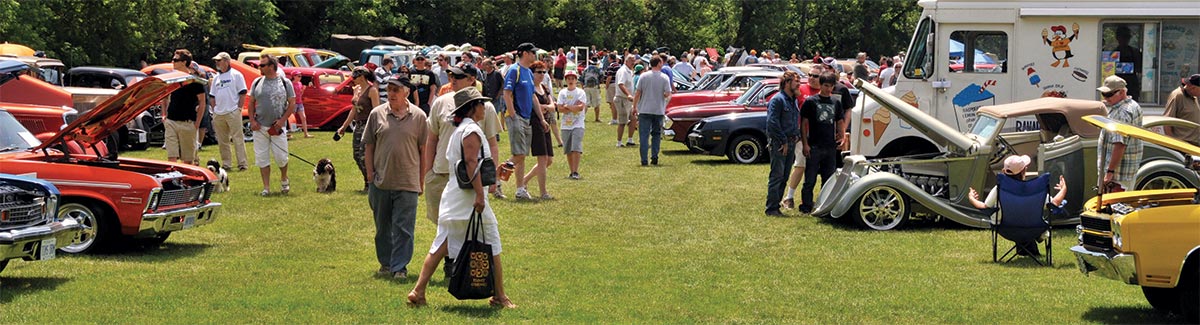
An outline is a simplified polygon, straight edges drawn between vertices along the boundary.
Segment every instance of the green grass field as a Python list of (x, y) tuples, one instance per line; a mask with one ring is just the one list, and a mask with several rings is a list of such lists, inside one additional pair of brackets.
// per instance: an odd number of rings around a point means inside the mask
[[(351, 155), (351, 141), (332, 142), (329, 132), (316, 132), (317, 138), (292, 140), (293, 152), (312, 161), (329, 156), (340, 169), (340, 190), (333, 194), (316, 194), (309, 166), (293, 158), (292, 194), (261, 197), (257, 171), (231, 173), (233, 190), (213, 197), (225, 205), (214, 224), (174, 234), (161, 248), (133, 248), (106, 255), (64, 256), (48, 262), (13, 262), (0, 276), (0, 323), (460, 323), (477, 321), (513, 323), (1157, 323), (1179, 321), (1153, 312), (1137, 287), (1079, 273), (1068, 248), (1076, 243), (1073, 228), (1054, 232), (1054, 268), (1037, 267), (1027, 260), (992, 264), (989, 232), (945, 223), (912, 223), (906, 230), (887, 232), (862, 231), (843, 221), (801, 216), (791, 210), (781, 219), (762, 215), (768, 165), (733, 165), (723, 157), (688, 154), (682, 144), (665, 141), (661, 167), (638, 167), (637, 148), (615, 148), (615, 126), (588, 122), (581, 181), (567, 180), (566, 157), (559, 152), (548, 176), (553, 201), (513, 202), (513, 185), (505, 184), (510, 200), (491, 200), (500, 222), (507, 289), (518, 310), (495, 310), (484, 301), (457, 301), (446, 292), (440, 269), (428, 291), (429, 306), (413, 309), (403, 303), (436, 230), (424, 217), (423, 197), (416, 228), (416, 251), (407, 283), (375, 277), (372, 218)], [(126, 155), (163, 159), (166, 153), (158, 148)], [(218, 155), (216, 146), (201, 150), (202, 161)], [(509, 152), (506, 135), (500, 153)]]

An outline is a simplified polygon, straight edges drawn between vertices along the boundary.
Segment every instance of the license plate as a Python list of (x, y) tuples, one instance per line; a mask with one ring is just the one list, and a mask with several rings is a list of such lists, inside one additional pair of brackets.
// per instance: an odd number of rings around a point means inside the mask
[(39, 260), (49, 260), (55, 258), (56, 250), (56, 238), (49, 238), (41, 241), (39, 256)]
[(138, 133), (139, 144), (140, 143), (144, 143), (148, 141), (147, 138), (147, 134), (145, 133)]
[(194, 216), (186, 216), (184, 219), (183, 225), (183, 229), (187, 229), (191, 228), (195, 225), (196, 217), (196, 216), (192, 215)]

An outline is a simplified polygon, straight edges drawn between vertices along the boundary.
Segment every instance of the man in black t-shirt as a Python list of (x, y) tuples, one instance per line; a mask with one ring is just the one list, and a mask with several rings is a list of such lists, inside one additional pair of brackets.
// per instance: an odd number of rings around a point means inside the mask
[[(166, 102), (167, 109), (164, 124), (165, 145), (169, 162), (175, 162), (181, 160), (185, 163), (194, 164), (198, 162), (196, 154), (197, 132), (207, 107), (207, 97), (203, 82), (193, 82), (173, 91)], [(192, 56), (189, 50), (179, 49), (174, 52), (172, 61), (174, 70), (194, 75), (198, 73), (192, 68)]]
[(836, 169), (836, 161), (839, 155), (839, 146), (844, 135), (844, 130), (838, 130), (845, 116), (843, 107), (840, 99), (833, 96), (833, 90), (838, 81), (837, 75), (832, 72), (824, 72), (819, 76), (820, 84), (820, 92), (806, 99), (801, 108), (801, 140), (803, 144), (803, 154), (807, 157), (802, 198), (801, 213), (811, 213), (813, 201), (813, 189), (816, 183), (816, 178), (819, 174), (823, 182), (827, 182)]
[(413, 101), (428, 115), (434, 97), (436, 98), (437, 89), (440, 85), (436, 74), (431, 71), (426, 58), (422, 56), (418, 56), (413, 60), (414, 70), (409, 73), (410, 83), (416, 88), (412, 93)]

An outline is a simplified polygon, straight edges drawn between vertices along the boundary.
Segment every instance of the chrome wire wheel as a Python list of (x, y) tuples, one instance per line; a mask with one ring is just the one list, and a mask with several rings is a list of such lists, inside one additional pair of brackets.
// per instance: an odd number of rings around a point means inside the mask
[(61, 206), (58, 211), (58, 219), (64, 219), (69, 218), (73, 219), (80, 224), (83, 228), (80, 232), (80, 241), (60, 249), (65, 252), (76, 254), (88, 251), (94, 246), (99, 232), (99, 219), (93, 210), (87, 206), (77, 203), (69, 203)]
[(906, 220), (909, 208), (903, 195), (893, 188), (884, 186), (869, 189), (864, 193), (859, 202), (857, 209), (858, 215), (857, 222), (866, 227), (875, 230), (890, 230), (896, 228)]

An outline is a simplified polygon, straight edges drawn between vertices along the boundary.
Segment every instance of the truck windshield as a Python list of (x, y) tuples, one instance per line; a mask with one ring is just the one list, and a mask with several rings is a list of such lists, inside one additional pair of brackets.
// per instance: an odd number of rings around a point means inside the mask
[(971, 133), (977, 135), (982, 139), (989, 139), (994, 136), (999, 128), (999, 120), (990, 116), (981, 114), (978, 115)]
[(932, 62), (928, 47), (932, 28), (933, 20), (927, 17), (921, 20), (914, 35), (909, 49), (907, 61), (904, 67), (904, 76), (908, 78), (919, 79), (927, 78), (932, 71)]

